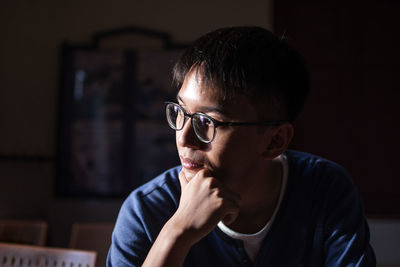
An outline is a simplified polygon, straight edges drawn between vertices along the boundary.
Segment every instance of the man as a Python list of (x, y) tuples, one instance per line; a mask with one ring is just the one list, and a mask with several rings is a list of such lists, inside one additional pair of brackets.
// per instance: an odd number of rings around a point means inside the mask
[(267, 30), (256, 27), (235, 27), (216, 30), (201, 37), (184, 53), (174, 68), (174, 77), (180, 87), (176, 103), (166, 102), (166, 112), (169, 125), (176, 130), (176, 142), (182, 165), (169, 170), (134, 191), (123, 204), (117, 220), (107, 262), (108, 266), (330, 266), (375, 266), (375, 256), (369, 244), (369, 232), (359, 195), (346, 171), (335, 163), (309, 154), (287, 150), (293, 135), (293, 122), (299, 113), (308, 93), (308, 77), (306, 69), (299, 56), (283, 41)]

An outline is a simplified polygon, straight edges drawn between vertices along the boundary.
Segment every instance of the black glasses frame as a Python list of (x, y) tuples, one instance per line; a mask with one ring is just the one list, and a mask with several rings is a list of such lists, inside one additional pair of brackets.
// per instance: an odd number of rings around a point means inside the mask
[[(187, 112), (186, 111), (183, 107), (178, 104), (174, 102), (167, 102), (169, 101), (165, 102), (166, 112), (167, 114), (168, 106), (172, 105), (176, 107), (183, 112), (184, 116), (184, 120), (181, 128), (174, 127), (169, 121), (167, 117), (167, 119), (169, 126), (173, 129), (177, 131), (178, 131), (182, 130), (186, 122), (186, 118), (188, 117), (191, 119), (191, 123), (196, 135), (199, 140), (205, 143), (210, 143), (215, 139), (217, 127), (222, 126), (277, 126), (282, 124), (286, 122), (287, 121), (272, 121), (250, 122), (222, 122), (217, 120), (206, 114), (199, 112), (191, 113), (191, 114)], [(211, 140), (206, 140), (204, 139), (197, 133), (193, 124), (193, 116), (197, 116), (195, 115), (200, 115), (205, 117), (211, 121), (214, 125), (214, 131), (213, 136)]]

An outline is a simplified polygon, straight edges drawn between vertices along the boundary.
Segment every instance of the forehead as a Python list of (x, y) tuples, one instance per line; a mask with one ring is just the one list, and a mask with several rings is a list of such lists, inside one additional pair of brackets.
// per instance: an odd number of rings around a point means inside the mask
[(205, 112), (209, 110), (217, 112), (229, 117), (238, 118), (242, 117), (247, 119), (247, 117), (254, 117), (256, 114), (256, 110), (254, 104), (247, 97), (240, 95), (233, 96), (228, 99), (221, 96), (219, 88), (208, 83), (204, 82), (199, 72), (192, 71), (187, 74), (177, 97), (179, 101), (185, 105), (189, 112)]

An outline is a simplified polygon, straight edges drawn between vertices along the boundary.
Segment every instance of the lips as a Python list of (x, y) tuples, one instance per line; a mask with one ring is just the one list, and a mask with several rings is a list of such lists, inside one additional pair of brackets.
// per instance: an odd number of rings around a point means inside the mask
[(181, 156), (181, 161), (182, 165), (185, 169), (192, 170), (196, 170), (200, 169), (204, 167), (204, 164), (198, 161), (194, 160), (193, 159)]

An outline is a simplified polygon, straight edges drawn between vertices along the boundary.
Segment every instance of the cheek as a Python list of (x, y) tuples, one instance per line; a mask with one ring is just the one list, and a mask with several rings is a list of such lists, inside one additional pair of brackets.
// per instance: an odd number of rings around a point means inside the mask
[(247, 168), (256, 158), (259, 152), (258, 146), (253, 136), (249, 137), (248, 135), (244, 134), (233, 134), (229, 136), (225, 136), (220, 139), (214, 141), (216, 141), (209, 153), (208, 157), (210, 162), (220, 174), (225, 176), (227, 175), (231, 176), (236, 174), (234, 173), (242, 173), (241, 169)]

